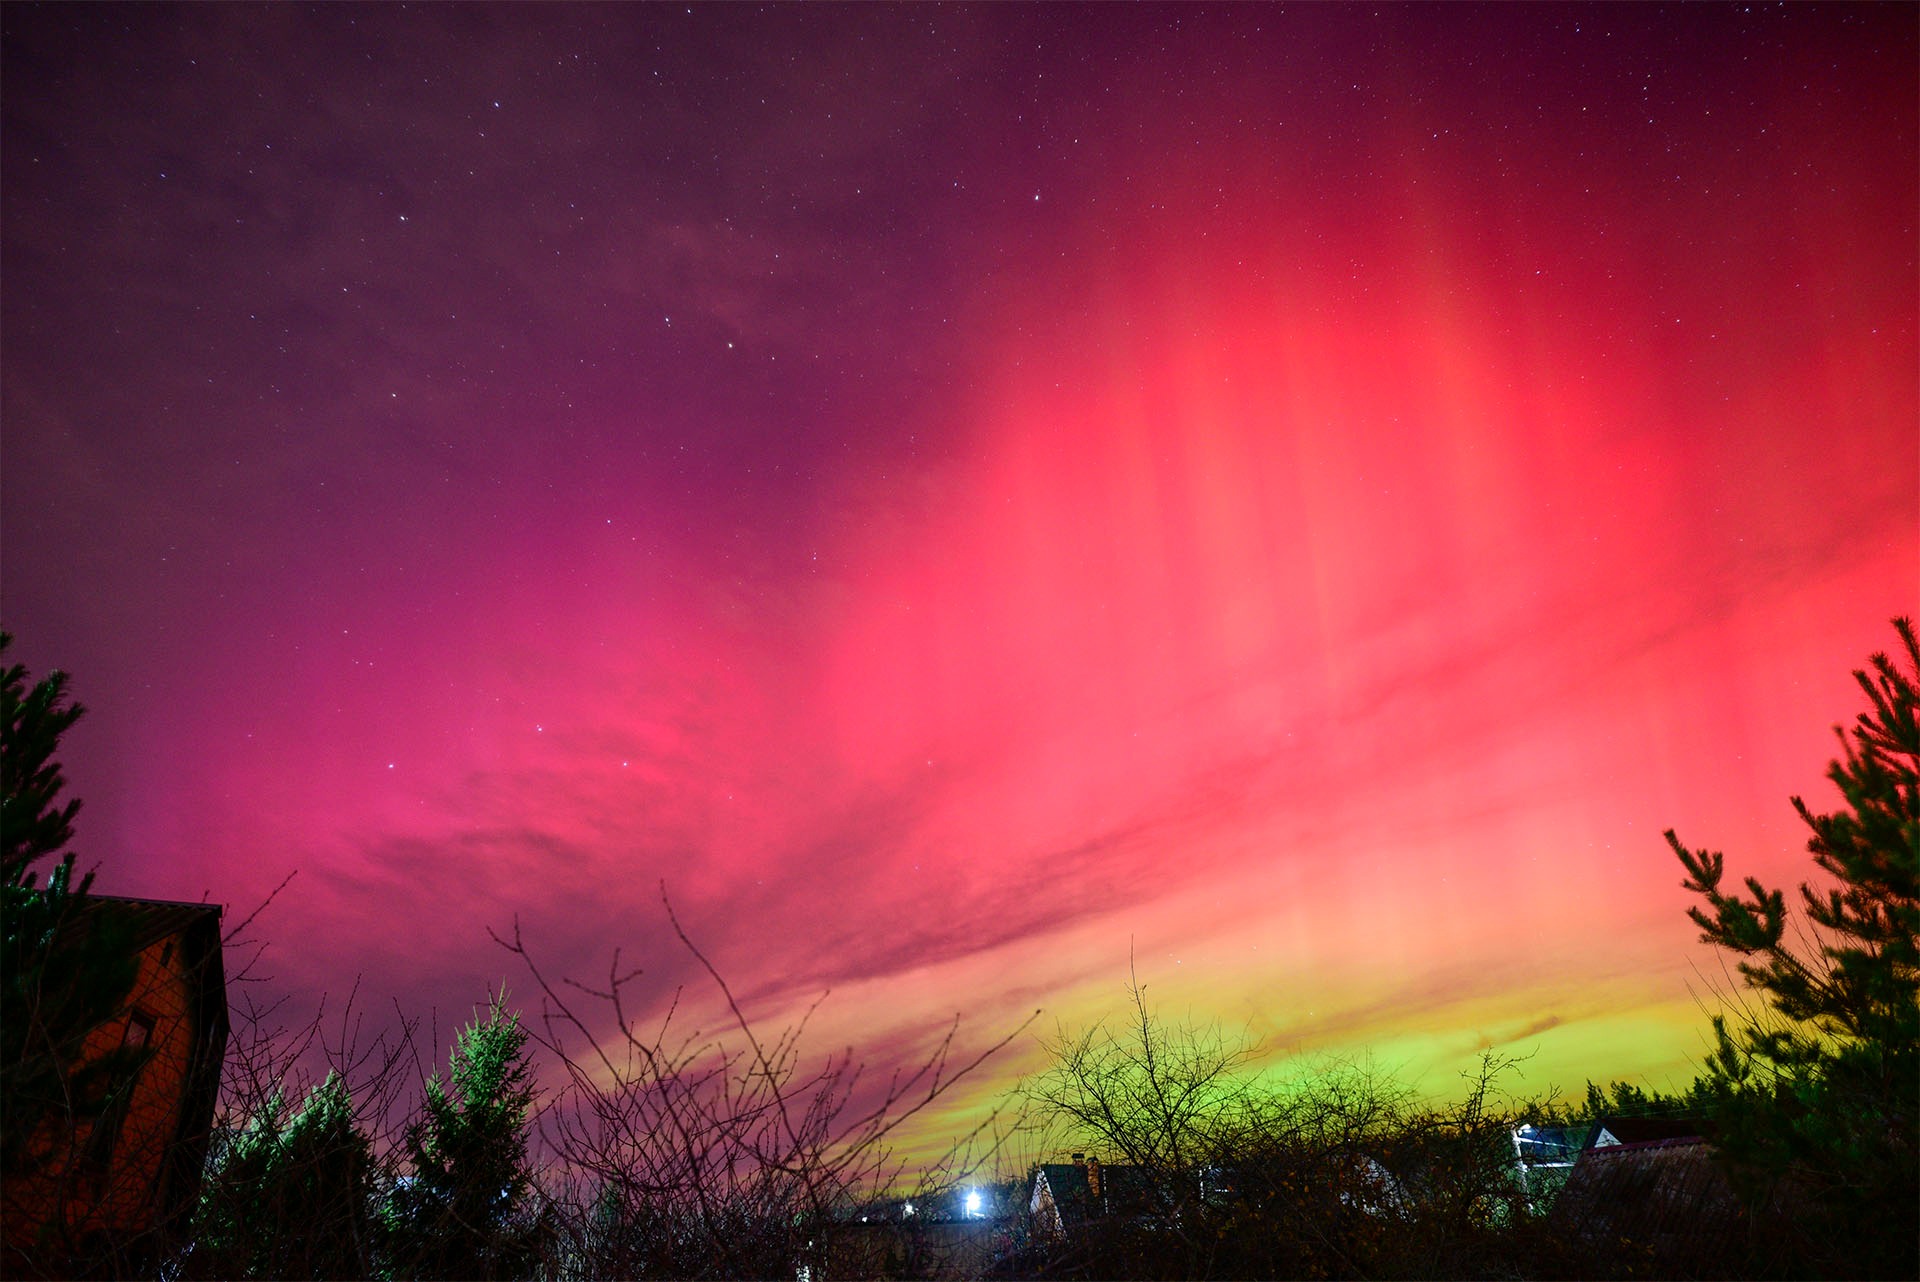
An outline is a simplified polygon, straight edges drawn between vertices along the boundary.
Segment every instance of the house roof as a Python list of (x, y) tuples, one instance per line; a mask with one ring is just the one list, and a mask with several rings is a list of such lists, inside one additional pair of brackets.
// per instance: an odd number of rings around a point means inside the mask
[(217, 942), (222, 906), (217, 904), (97, 895), (88, 895), (77, 899), (74, 923), (83, 927), (101, 915), (110, 915), (115, 922), (131, 930), (133, 946), (142, 950), (155, 942), (194, 931), (212, 931)]
[(1589, 1148), (1711, 1138), (1711, 1124), (1697, 1117), (1683, 1116), (1606, 1116), (1596, 1119), (1586, 1144)]
[(1076, 1197), (1091, 1197), (1086, 1165), (1078, 1163), (1041, 1164), (1038, 1174), (1046, 1179), (1050, 1192), (1057, 1202)]
[(1563, 1234), (1601, 1246), (1630, 1242), (1646, 1254), (1655, 1273), (1671, 1276), (1711, 1276), (1746, 1243), (1751, 1220), (1715, 1162), (1712, 1147), (1694, 1135), (1588, 1148), (1580, 1156), (1552, 1209), (1551, 1221)]
[(1152, 1184), (1146, 1169), (1131, 1165), (1099, 1165), (1101, 1194), (1096, 1200), (1089, 1176), (1090, 1166), (1076, 1163), (1041, 1165), (1036, 1175), (1036, 1182), (1043, 1179), (1062, 1220), (1066, 1222), (1144, 1205), (1150, 1200)]

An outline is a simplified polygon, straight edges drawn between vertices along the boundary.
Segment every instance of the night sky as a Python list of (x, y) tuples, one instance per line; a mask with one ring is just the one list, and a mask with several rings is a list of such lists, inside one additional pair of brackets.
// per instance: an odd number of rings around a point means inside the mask
[[(1662, 828), (1729, 852), (1734, 871), (1797, 879), (1807, 861), (1789, 793), (1827, 806), (1831, 727), (1861, 706), (1849, 676), (1920, 601), (1920, 407), (1916, 403), (1916, 9), (1884, 7), (144, 7), (5, 6), (2, 612), (29, 669), (66, 668), (90, 713), (63, 745), (83, 856), (111, 892), (253, 906), (298, 869), (260, 924), (273, 992), (343, 994), (457, 1021), (501, 979), (530, 1001), (530, 981), (486, 934), (519, 922), (549, 971), (602, 978), (616, 944), (658, 997), (696, 976), (660, 913), (660, 886), (756, 1015), (776, 1023), (826, 988), (819, 1047), (907, 1055), (960, 1012), (969, 1038), (1112, 1009), (1133, 963), (1164, 1011), (1249, 1029), (1274, 1055), (1360, 1053), (1437, 1092), (1483, 1047), (1527, 1055), (1526, 1083), (1578, 1090), (1588, 1076), (1682, 1085), (1706, 1042), (1700, 996), (1720, 972), (1695, 939)], [(963, 1110), (1036, 1062), (1023, 1039)]]

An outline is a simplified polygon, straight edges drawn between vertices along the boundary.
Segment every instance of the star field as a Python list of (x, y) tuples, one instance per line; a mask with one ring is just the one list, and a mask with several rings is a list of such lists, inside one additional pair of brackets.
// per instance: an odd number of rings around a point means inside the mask
[(149, 7), (9, 5), (4, 12), (2, 609), (29, 668), (65, 667), (89, 713), (65, 748), (83, 852), (111, 891), (250, 906), (299, 869), (265, 920), (276, 984), (307, 999), (364, 976), (406, 1006), (462, 1012), (511, 967), (486, 934), (518, 920), (556, 972), (592, 975), (617, 944), (668, 991), (690, 972), (656, 906), (663, 880), (689, 928), (769, 1019), (832, 986), (820, 1036), (905, 1054), (959, 1009), (984, 1037), (1038, 1005), (1071, 1020), (1110, 1003), (1131, 954), (1165, 1000), (1265, 1036), (1274, 1053), (1371, 1048), (1437, 1089), (1483, 1045), (1525, 1052), (1537, 1082), (1684, 1077), (1701, 1047), (1694, 935), (1660, 830), (1672, 825), (1779, 879), (1803, 862), (1788, 794), (1815, 795), (1859, 666), (1920, 583), (1920, 412), (1916, 408), (1916, 16), (1908, 7), (1574, 6)]

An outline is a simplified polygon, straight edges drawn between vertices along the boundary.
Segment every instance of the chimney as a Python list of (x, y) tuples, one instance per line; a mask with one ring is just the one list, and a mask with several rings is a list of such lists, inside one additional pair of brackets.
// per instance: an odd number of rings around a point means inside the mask
[(1086, 1163), (1085, 1153), (1076, 1152), (1071, 1155), (1071, 1162), (1076, 1166), (1084, 1166)]
[(1100, 1204), (1101, 1194), (1101, 1164), (1097, 1158), (1091, 1158), (1086, 1162), (1087, 1178), (1091, 1194), (1096, 1205)]

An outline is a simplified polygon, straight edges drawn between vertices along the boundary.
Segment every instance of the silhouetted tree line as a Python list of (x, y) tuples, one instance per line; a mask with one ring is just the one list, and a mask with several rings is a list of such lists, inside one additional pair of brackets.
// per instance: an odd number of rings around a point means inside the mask
[[(1050, 1068), (1023, 1088), (1034, 1117), (1050, 1126), (1056, 1152), (1070, 1145), (1106, 1160), (1104, 1205), (1056, 1234), (1023, 1242), (1006, 1275), (1100, 1277), (1774, 1277), (1911, 1278), (1920, 1275), (1920, 1050), (1920, 645), (1908, 619), (1895, 619), (1901, 660), (1878, 654), (1855, 676), (1869, 707), (1839, 733), (1843, 753), (1826, 771), (1844, 805), (1819, 814), (1794, 797), (1819, 878), (1800, 887), (1796, 903), (1750, 876), (1738, 891), (1724, 888), (1724, 856), (1667, 838), (1701, 904), (1689, 912), (1704, 941), (1734, 955), (1742, 983), (1711, 1021), (1716, 1049), (1682, 1095), (1589, 1084), (1580, 1104), (1509, 1098), (1496, 1089), (1505, 1062), (1484, 1058), (1458, 1104), (1426, 1105), (1363, 1066), (1330, 1065), (1290, 1089), (1261, 1090), (1242, 1071), (1252, 1050), (1213, 1031), (1167, 1028), (1134, 985), (1125, 1022), (1055, 1037)], [(1520, 1126), (1551, 1127), (1572, 1143), (1603, 1118), (1691, 1118), (1712, 1142), (1701, 1160), (1633, 1157), (1612, 1167), (1617, 1178), (1559, 1204), (1564, 1173), (1546, 1178), (1516, 1161)], [(1116, 1165), (1125, 1168), (1130, 1195), (1116, 1206)]]
[[(1744, 986), (1713, 1021), (1715, 1052), (1678, 1097), (1616, 1082), (1573, 1103), (1514, 1097), (1500, 1085), (1512, 1062), (1485, 1056), (1454, 1103), (1427, 1102), (1364, 1063), (1327, 1063), (1275, 1087), (1251, 1072), (1255, 1048), (1217, 1031), (1167, 1025), (1134, 980), (1125, 1019), (1052, 1036), (1049, 1067), (1015, 1092), (1030, 1144), (1095, 1155), (1099, 1193), (1046, 1226), (1024, 1213), (1032, 1177), (1001, 1193), (1016, 1205), (965, 1258), (935, 1248), (934, 1225), (898, 1212), (912, 1198), (932, 1207), (964, 1176), (983, 1129), (910, 1186), (889, 1142), (1021, 1030), (973, 1057), (958, 1057), (953, 1033), (917, 1069), (871, 1084), (850, 1054), (806, 1062), (800, 1026), (762, 1036), (663, 901), (667, 920), (733, 1018), (727, 1037), (681, 1031), (677, 1003), (650, 1022), (636, 1017), (635, 974), (613, 961), (599, 986), (549, 979), (519, 934), (500, 940), (530, 977), (539, 1002), (529, 1018), (497, 996), (454, 1039), (443, 1070), (421, 1079), (410, 1021), (362, 1044), (353, 1007), (288, 1030), (236, 985), (235, 1024), (206, 1171), (188, 1229), (176, 1239), (29, 1260), (47, 1275), (154, 1272), (170, 1278), (499, 1278), (952, 1276), (1053, 1277), (1913, 1277), (1920, 1269), (1915, 1111), (1920, 1093), (1920, 728), (1920, 646), (1902, 618), (1903, 665), (1878, 654), (1857, 678), (1869, 699), (1828, 772), (1845, 806), (1821, 815), (1795, 798), (1821, 878), (1788, 899), (1754, 879), (1724, 889), (1724, 857), (1668, 838), (1700, 903), (1690, 914), (1706, 941), (1735, 955)], [(67, 845), (76, 804), (60, 802), (56, 741), (75, 716), (58, 674), (29, 689), (20, 668), (7, 668), (5, 1162), (32, 1161), (24, 1136), (51, 1115), (97, 1098), (71, 1052), (122, 979), (105, 958), (94, 972), (48, 950), (71, 892), (72, 854), (39, 886), (27, 866)], [(1700, 1118), (1736, 1229), (1689, 1253), (1628, 1229), (1571, 1225), (1557, 1196), (1566, 1173), (1529, 1169), (1515, 1158), (1518, 1127), (1555, 1127), (1571, 1145), (1600, 1118)]]

